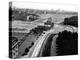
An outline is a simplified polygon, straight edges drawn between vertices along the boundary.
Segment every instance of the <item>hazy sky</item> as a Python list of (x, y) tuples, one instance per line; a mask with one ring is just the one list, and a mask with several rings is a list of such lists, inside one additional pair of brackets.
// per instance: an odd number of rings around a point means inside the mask
[(56, 10), (60, 10), (73, 11), (78, 11), (78, 10), (77, 6), (72, 4), (73, 5), (69, 4), (62, 4), (50, 3), (45, 3), (33, 2), (27, 2), (21, 1), (23, 2), (14, 2), (13, 1), (12, 6), (14, 6), (18, 8), (26, 8), (39, 9), (44, 9), (42, 10), (46, 9), (51, 10), (51, 9)]

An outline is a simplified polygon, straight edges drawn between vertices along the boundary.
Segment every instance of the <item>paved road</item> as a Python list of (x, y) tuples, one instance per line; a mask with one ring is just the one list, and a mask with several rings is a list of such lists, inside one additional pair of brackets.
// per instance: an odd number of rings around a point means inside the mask
[(51, 33), (57, 33), (64, 30), (68, 30), (73, 31), (71, 27), (67, 26), (57, 25), (55, 25), (54, 29), (52, 29), (48, 31), (46, 31), (44, 35), (43, 33), (39, 38), (38, 41), (37, 39), (33, 47), (31, 48), (29, 53), (27, 53), (29, 54), (23, 57), (37, 57), (42, 46), (43, 43), (44, 45), (45, 40), (48, 40), (44, 38), (48, 38), (48, 35), (49, 37)]
[(55, 31), (52, 29), (46, 32), (44, 33), (46, 34), (42, 34), (39, 38), (38, 41), (37, 39), (34, 45), (31, 49), (29, 53), (27, 53), (29, 54), (23, 57), (37, 57), (37, 55), (38, 55), (43, 43), (44, 43), (45, 39), (46, 38), (53, 32)]
[[(55, 32), (52, 32), (48, 34), (47, 35), (44, 41), (40, 50), (38, 54), (38, 57), (42, 57), (44, 51), (46, 51), (47, 49), (45, 50), (46, 46), (48, 49), (48, 50), (50, 53), (49, 49), (51, 47), (52, 39), (49, 39), (57, 34), (53, 33)], [(46, 53), (46, 55), (47, 55), (47, 54)], [(49, 47), (49, 48), (48, 48), (48, 47)]]

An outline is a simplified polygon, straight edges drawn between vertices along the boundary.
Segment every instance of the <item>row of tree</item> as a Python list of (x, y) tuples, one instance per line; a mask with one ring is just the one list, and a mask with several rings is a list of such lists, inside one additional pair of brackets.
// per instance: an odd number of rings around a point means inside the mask
[(71, 16), (73, 17), (69, 17), (65, 18), (63, 23), (65, 24), (63, 25), (69, 25), (73, 26), (78, 27), (78, 16)]
[(31, 30), (32, 33), (36, 35), (38, 34), (42, 34), (44, 30), (45, 31), (46, 31), (50, 29), (50, 27), (42, 26), (38, 26)]
[(55, 50), (57, 50), (57, 54), (60, 55), (71, 55), (78, 54), (78, 36), (77, 32), (73, 33), (65, 30), (66, 31), (63, 31), (58, 34), (58, 38), (56, 40), (57, 49)]

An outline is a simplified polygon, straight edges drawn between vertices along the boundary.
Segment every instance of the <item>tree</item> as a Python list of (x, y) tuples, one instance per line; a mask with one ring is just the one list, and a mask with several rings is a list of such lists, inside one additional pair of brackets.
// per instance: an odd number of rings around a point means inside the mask
[(73, 33), (65, 30), (66, 31), (59, 32), (58, 37), (56, 40), (57, 48), (57, 54), (60, 55), (67, 55), (78, 54), (78, 36), (77, 32)]
[(73, 26), (78, 27), (78, 16), (71, 16), (73, 17), (69, 17), (65, 18), (63, 23), (65, 24), (63, 25), (69, 25)]
[(42, 31), (46, 31), (50, 29), (49, 27), (43, 26), (38, 26), (31, 30), (32, 34), (33, 32), (36, 36), (36, 34), (40, 34), (44, 32)]

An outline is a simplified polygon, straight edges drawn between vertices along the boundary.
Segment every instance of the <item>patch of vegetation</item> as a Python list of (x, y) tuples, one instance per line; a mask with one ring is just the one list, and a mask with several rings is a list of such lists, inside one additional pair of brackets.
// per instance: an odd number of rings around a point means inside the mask
[(65, 18), (63, 23), (65, 24), (63, 25), (69, 25), (73, 26), (78, 27), (78, 16), (71, 16), (73, 17), (69, 17)]
[(44, 30), (45, 31), (46, 31), (50, 29), (50, 27), (42, 26), (38, 26), (30, 31), (32, 32), (32, 33), (36, 35), (38, 34), (42, 34)]
[(34, 45), (34, 42), (32, 42), (30, 46), (26, 48), (24, 54), (23, 52), (22, 56), (27, 55), (27, 54), (32, 46)]
[(57, 54), (60, 55), (73, 55), (78, 54), (78, 36), (77, 32), (75, 32), (73, 33), (65, 30), (65, 31), (59, 33), (58, 36), (60, 36), (56, 39), (57, 49)]

